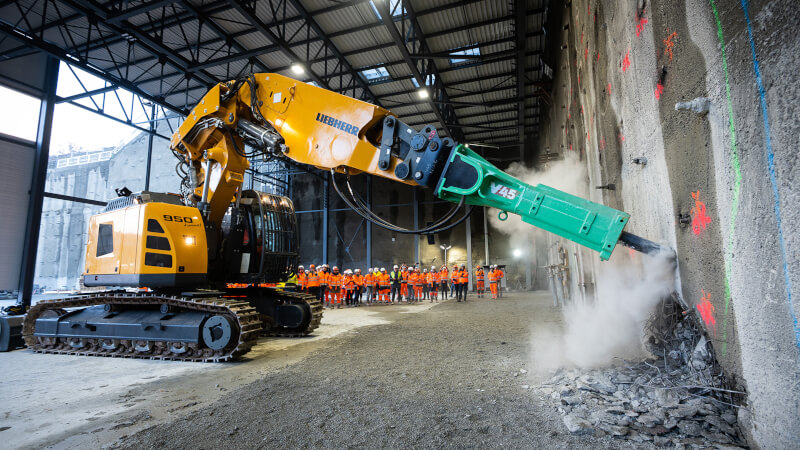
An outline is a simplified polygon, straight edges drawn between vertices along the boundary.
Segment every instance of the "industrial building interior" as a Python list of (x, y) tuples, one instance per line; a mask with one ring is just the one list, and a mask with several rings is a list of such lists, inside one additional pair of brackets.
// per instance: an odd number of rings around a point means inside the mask
[(800, 306), (800, 232), (793, 226), (800, 213), (796, 68), (800, 66), (800, 12), (793, 0), (0, 0), (0, 230), (0, 368), (0, 436), (6, 448), (653, 448), (800, 448)]

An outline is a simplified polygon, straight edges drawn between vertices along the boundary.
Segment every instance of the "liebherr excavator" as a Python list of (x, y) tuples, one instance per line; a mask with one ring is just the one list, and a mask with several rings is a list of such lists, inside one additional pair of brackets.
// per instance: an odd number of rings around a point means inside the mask
[[(415, 131), (385, 109), (274, 73), (258, 73), (214, 86), (193, 109), (173, 137), (170, 145), (185, 171), (181, 194), (122, 191), (90, 220), (83, 284), (87, 287), (148, 287), (148, 292), (103, 291), (61, 299), (41, 301), (29, 309), (22, 331), (27, 346), (38, 352), (204, 361), (227, 361), (247, 353), (260, 334), (306, 335), (318, 327), (323, 312), (314, 296), (261, 285), (286, 280), (298, 264), (297, 228), (293, 205), (288, 198), (241, 189), (250, 158), (274, 158), (331, 171), (332, 185), (348, 205), (366, 220), (398, 232), (428, 234), (451, 228), (465, 219), (473, 205), (498, 208), (503, 219), (510, 212), (520, 215), (524, 221), (599, 252), (600, 259), (608, 259), (618, 242), (651, 253), (658, 245), (624, 232), (629, 214), (540, 185), (532, 187), (506, 174), (463, 145), (439, 136), (434, 125)], [(413, 230), (398, 227), (375, 215), (350, 187), (349, 177), (364, 173), (434, 190), (435, 195), (456, 205), (439, 220), (424, 228)]]

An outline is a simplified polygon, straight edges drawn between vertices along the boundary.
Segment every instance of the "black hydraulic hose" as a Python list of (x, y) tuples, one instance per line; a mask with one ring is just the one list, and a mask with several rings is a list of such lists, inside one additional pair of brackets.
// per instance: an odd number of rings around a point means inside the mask
[[(331, 169), (332, 178), (331, 183), (342, 200), (361, 217), (382, 228), (403, 234), (432, 234), (445, 231), (453, 228), (466, 220), (471, 214), (473, 210), (472, 205), (467, 209), (463, 217), (451, 224), (445, 227), (437, 227), (442, 221), (437, 221), (437, 223), (421, 229), (412, 230), (392, 224), (378, 217), (367, 208), (366, 205), (356, 205), (352, 201), (360, 202), (354, 198), (353, 200), (346, 197), (339, 187), (335, 179), (335, 170)], [(455, 209), (456, 212), (464, 206), (465, 198), (463, 197)], [(452, 217), (453, 213), (448, 216)]]
[[(427, 234), (428, 231), (436, 229), (450, 220), (463, 206), (464, 202), (464, 198), (462, 196), (462, 201), (454, 207), (440, 219), (422, 229), (416, 230), (422, 234)], [(362, 202), (355, 194), (350, 183), (350, 178), (349, 175), (346, 179), (346, 185), (354, 201), (365, 210), (369, 211), (369, 207)], [(394, 225), (383, 219), (377, 218), (386, 224), (390, 225)], [(370, 210), (371, 215), (375, 215)]]

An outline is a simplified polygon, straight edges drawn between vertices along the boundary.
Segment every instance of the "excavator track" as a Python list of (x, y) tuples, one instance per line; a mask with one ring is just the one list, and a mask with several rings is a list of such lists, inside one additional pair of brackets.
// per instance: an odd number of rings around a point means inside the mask
[[(37, 352), (42, 353), (184, 361), (209, 362), (220, 362), (233, 360), (247, 353), (256, 342), (263, 329), (259, 314), (247, 301), (216, 297), (205, 297), (199, 298), (176, 296), (101, 293), (60, 299), (42, 301), (33, 306), (29, 311), (23, 325), (23, 337), (28, 347)], [(232, 343), (221, 349), (202, 348), (199, 344), (189, 344), (164, 341), (154, 341), (119, 339), (85, 339), (80, 342), (80, 348), (70, 345), (69, 338), (34, 336), (36, 320), (46, 313), (52, 311), (60, 315), (68, 308), (84, 308), (98, 305), (143, 306), (165, 305), (173, 311), (196, 311), (227, 317), (233, 321), (235, 332), (239, 335), (231, 338)]]
[(307, 336), (319, 327), (323, 313), (323, 308), (322, 304), (315, 296), (305, 293), (280, 290), (271, 290), (271, 294), (287, 303), (299, 305), (307, 305), (311, 313), (311, 319), (301, 326), (296, 328), (274, 327), (266, 330), (264, 335), (276, 337), (298, 337)]

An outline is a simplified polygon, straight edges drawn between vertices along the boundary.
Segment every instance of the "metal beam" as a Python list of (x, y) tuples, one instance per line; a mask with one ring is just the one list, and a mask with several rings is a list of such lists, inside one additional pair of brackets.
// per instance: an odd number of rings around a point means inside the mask
[[(447, 135), (459, 141), (460, 134), (456, 137), (448, 126), (450, 121), (446, 119), (444, 110), (447, 106), (448, 95), (433, 61), (428, 61), (428, 69), (424, 77), (420, 72), (407, 47), (404, 39), (398, 31), (393, 21), (384, 19), (382, 21), (402, 55), (404, 60), (421, 89), (426, 89), (426, 75), (435, 77), (433, 92), (429, 92), (425, 100), (430, 106)], [(428, 48), (424, 36), (415, 18), (410, 4), (402, 1), (400, 6), (408, 16), (420, 45), (420, 50), (427, 52)], [(377, 6), (382, 18), (392, 17), (388, 2), (378, 2)], [(453, 110), (453, 121), (458, 123)], [(437, 104), (443, 104), (443, 108), (438, 107)], [(443, 103), (437, 103), (437, 97)]]
[(59, 62), (54, 56), (47, 56), (45, 71), (44, 96), (40, 105), (33, 169), (27, 215), (27, 224), (25, 234), (23, 238), (23, 249), (17, 302), (27, 309), (31, 304), (36, 261), (39, 239), (44, 190), (47, 174), (52, 126), (58, 80)]
[[(108, 11), (97, 5), (91, 2), (80, 2), (73, 0), (61, 0), (72, 8), (85, 14), (92, 20), (100, 19), (103, 26), (116, 33), (122, 34), (126, 33), (136, 38), (136, 40), (133, 45), (139, 45), (155, 56), (164, 56), (170, 64), (185, 73), (189, 74), (188, 69), (191, 62), (162, 43), (152, 38), (147, 34), (132, 25), (128, 24), (118, 26), (107, 22), (109, 16)], [(208, 84), (209, 86), (217, 83), (216, 78), (204, 71), (200, 71), (195, 75), (201, 80)]]
[(109, 23), (118, 23), (140, 14), (143, 14), (152, 10), (155, 9), (172, 4), (180, 0), (156, 0), (131, 7), (123, 10), (116, 14), (111, 15), (105, 20)]
[(111, 85), (101, 88), (81, 93), (66, 97), (57, 97), (56, 103), (61, 103), (70, 102), (84, 98), (113, 91), (119, 88), (119, 86), (112, 83)]
[(259, 32), (263, 35), (275, 45), (291, 60), (297, 63), (303, 63), (304, 68), (309, 75), (311, 79), (319, 85), (327, 89), (330, 89), (328, 82), (314, 72), (305, 60), (299, 57), (291, 48), (289, 44), (278, 36), (264, 23), (256, 16), (255, 11), (251, 11), (250, 8), (246, 7), (237, 0), (230, 0), (229, 4), (249, 23)]
[[(337, 57), (340, 63), (350, 75), (361, 87), (362, 91), (367, 94), (371, 100), (381, 106), (380, 101), (377, 99), (369, 88), (368, 83), (357, 73), (344, 56), (340, 53), (338, 49), (326, 35), (311, 14), (307, 12), (301, 3), (297, 0), (289, 0), (297, 11), (305, 18), (305, 24), (313, 30), (323, 42), (323, 44), (333, 55)], [(313, 62), (309, 62), (309, 69)]]

